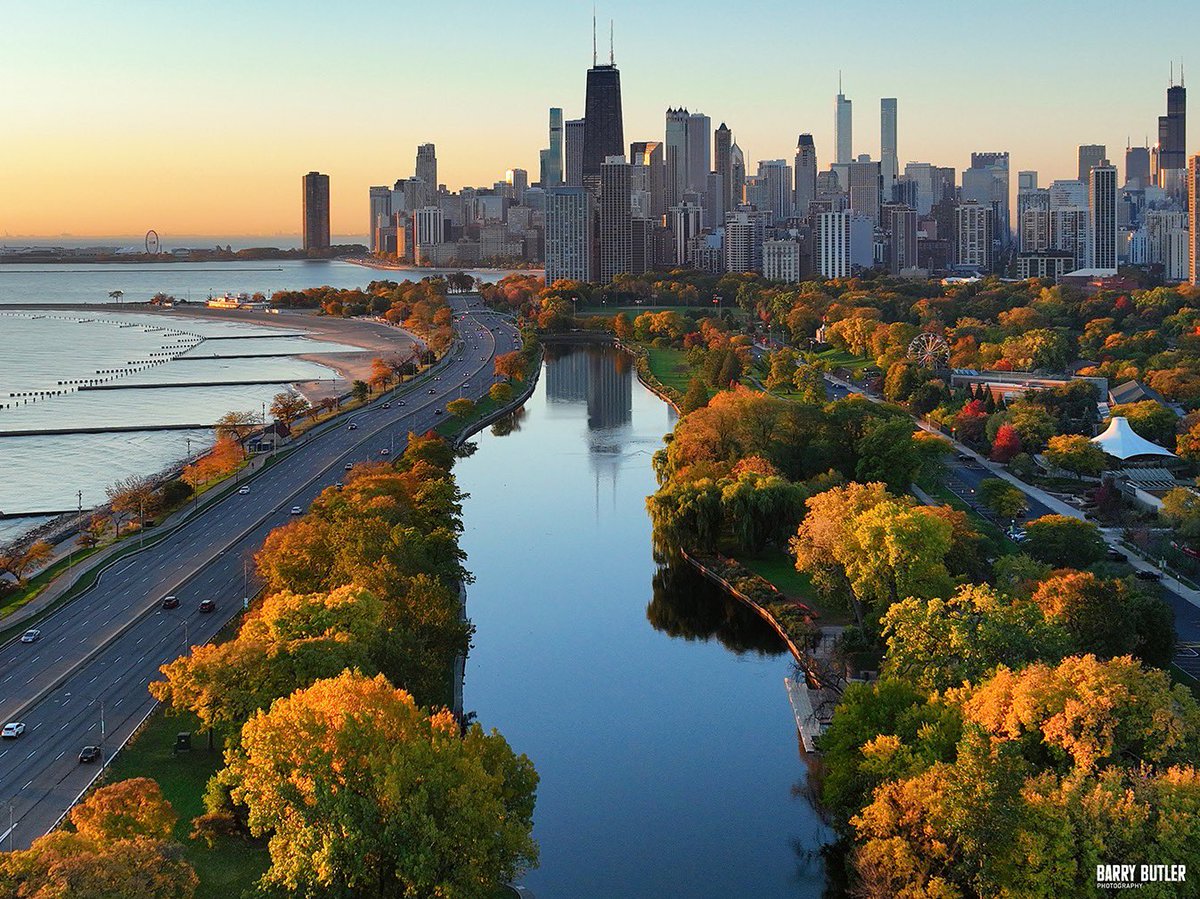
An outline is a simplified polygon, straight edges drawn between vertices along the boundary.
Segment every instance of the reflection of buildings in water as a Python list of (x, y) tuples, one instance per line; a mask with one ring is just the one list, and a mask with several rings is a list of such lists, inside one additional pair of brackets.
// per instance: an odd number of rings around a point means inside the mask
[(631, 436), (632, 408), (632, 365), (624, 353), (607, 348), (574, 349), (554, 357), (548, 355), (545, 370), (547, 400), (551, 403), (586, 404), (588, 419), (588, 453), (595, 480), (595, 513), (599, 515), (600, 484), (602, 480), (608, 480), (615, 505), (618, 475), (628, 449)]

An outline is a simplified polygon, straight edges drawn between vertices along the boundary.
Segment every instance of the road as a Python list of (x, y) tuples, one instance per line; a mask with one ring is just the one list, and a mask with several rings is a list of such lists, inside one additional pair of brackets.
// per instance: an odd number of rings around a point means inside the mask
[[(426, 432), (442, 420), (436, 412), (458, 396), (481, 399), (493, 382), (493, 357), (520, 347), (519, 335), (510, 319), (480, 308), (467, 309), (467, 299), (453, 298), (456, 313), (466, 313), (458, 326), (461, 344), (433, 377), (418, 379), (388, 395), (390, 410), (379, 400), (297, 445), (280, 461), (248, 480), (249, 495), (234, 494), (213, 503), (158, 544), (126, 558), (102, 575), (98, 584), (40, 624), (42, 639), (29, 645), (14, 641), (0, 648), (0, 721), (23, 721), (28, 729), (23, 736), (0, 743), (0, 848), (22, 848), (54, 826), (96, 775), (98, 766), (79, 764), (77, 757), (83, 745), (103, 744), (105, 763), (156, 705), (146, 687), (163, 666), (194, 645), (205, 644), (242, 609), (242, 599), (254, 590), (252, 557), (270, 530), (289, 521), (291, 507), (306, 509), (319, 493), (343, 477), (348, 464), (381, 458), (380, 450), (402, 451), (408, 432)], [(161, 597), (174, 594), (181, 600), (178, 609), (162, 610)], [(197, 610), (201, 599), (215, 599), (217, 611), (205, 614)], [(9, 833), (10, 809), (15, 828)]]

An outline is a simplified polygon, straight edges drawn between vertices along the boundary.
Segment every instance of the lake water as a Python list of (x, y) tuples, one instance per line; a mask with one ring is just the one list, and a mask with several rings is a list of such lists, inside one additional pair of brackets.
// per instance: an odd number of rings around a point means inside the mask
[[(373, 280), (419, 280), (425, 276), (456, 271), (424, 269), (390, 270), (376, 269), (350, 263), (325, 260), (284, 260), (181, 263), (55, 264), (35, 263), (0, 264), (0, 305), (18, 303), (99, 304), (112, 303), (110, 292), (123, 291), (122, 303), (147, 302), (159, 291), (191, 302), (202, 302), (213, 294), (262, 292), (267, 295), (282, 289), (299, 290), (312, 287), (361, 288)], [(496, 281), (510, 272), (477, 270), (467, 272), (486, 281)]]
[(777, 637), (758, 618), (686, 569), (662, 568), (654, 559), (645, 499), (656, 487), (650, 458), (673, 423), (670, 409), (636, 381), (627, 359), (610, 351), (578, 350), (547, 361), (540, 383), (511, 434), (479, 434), (477, 452), (455, 466), (465, 501), (463, 546), (477, 581), (468, 588), (468, 612), (477, 629), (466, 666), (465, 709), (475, 711), (484, 727), (500, 729), (516, 751), (528, 754), (540, 773), (535, 830), (542, 863), (525, 881), (540, 899), (559, 897), (820, 897), (825, 886), (819, 848), (830, 836), (803, 794), (807, 773), (782, 680), (793, 668)]

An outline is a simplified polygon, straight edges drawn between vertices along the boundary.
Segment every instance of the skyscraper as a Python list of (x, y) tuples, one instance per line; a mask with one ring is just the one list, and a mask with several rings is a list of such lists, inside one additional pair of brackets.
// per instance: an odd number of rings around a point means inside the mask
[(714, 133), (714, 168), (721, 182), (722, 200), (722, 215), (719, 221), (723, 221), (723, 212), (732, 208), (732, 161), (731, 157), (732, 133), (723, 122)]
[(688, 122), (689, 114), (686, 108), (667, 108), (665, 124), (665, 152), (667, 195), (668, 207), (680, 204), (688, 187)]
[(377, 233), (381, 224), (385, 226), (390, 222), (392, 211), (392, 189), (385, 186), (373, 186), (369, 188), (370, 211), (369, 216), (369, 235), (371, 252), (375, 252), (379, 249), (377, 245)]
[(633, 177), (638, 183), (634, 184), (634, 189), (646, 190), (650, 198), (649, 208), (642, 211), (647, 217), (659, 223), (667, 210), (666, 199), (666, 172), (663, 154), (663, 143), (656, 141), (631, 142), (630, 149), (630, 162), (634, 169)]
[(1117, 271), (1117, 170), (1102, 159), (1101, 164), (1091, 167), (1089, 174), (1088, 208), (1089, 212), (1089, 267), (1098, 271), (1115, 275)]
[(707, 188), (707, 176), (712, 169), (711, 158), (711, 148), (712, 134), (710, 117), (696, 111), (688, 116), (686, 127), (687, 145), (687, 190), (704, 194)]
[(992, 263), (993, 216), (994, 208), (991, 204), (981, 204), (971, 200), (956, 207), (954, 236), (955, 262), (957, 267), (983, 272), (991, 271)]
[(763, 221), (760, 214), (743, 210), (727, 213), (725, 223), (724, 250), (726, 270), (730, 272), (761, 272), (764, 235)]
[(1019, 252), (1045, 252), (1051, 250), (1051, 216), (1050, 189), (1036, 188), (1036, 181), (1033, 186), (1019, 189), (1018, 196), (1017, 231)]
[(327, 249), (330, 245), (330, 197), (329, 176), (312, 170), (302, 178), (302, 226), (303, 246), (304, 250), (314, 250)]
[(592, 235), (592, 195), (580, 186), (569, 186), (546, 190), (545, 231), (545, 280), (548, 285), (563, 279), (581, 281), (592, 281), (592, 273), (590, 268)]
[(599, 280), (603, 283), (611, 282), (616, 275), (632, 272), (632, 220), (630, 167), (623, 155), (608, 156), (602, 164), (599, 188)]
[(683, 203), (671, 208), (669, 214), (670, 227), (673, 246), (673, 256), (671, 261), (678, 266), (684, 266), (689, 262), (688, 251), (692, 239), (700, 233), (702, 209), (693, 203)]
[(744, 202), (744, 192), (746, 176), (745, 158), (742, 150), (736, 142), (731, 145), (730, 154), (731, 188), (731, 201), (727, 212), (733, 211)]
[(1125, 161), (1125, 184), (1134, 188), (1144, 188), (1150, 185), (1150, 148), (1127, 146)]
[(803, 217), (808, 215), (809, 204), (816, 199), (817, 158), (812, 134), (799, 134), (794, 163), (794, 214)]
[(1107, 157), (1106, 145), (1080, 145), (1078, 149), (1078, 176), (1079, 180), (1087, 183), (1090, 171), (1093, 166), (1101, 164)]
[(962, 200), (973, 200), (982, 205), (989, 205), (993, 210), (992, 224), (993, 236), (998, 239), (1002, 246), (1007, 246), (1010, 238), (1009, 157), (1008, 152), (972, 152), (971, 157), (971, 167), (962, 173)]
[(423, 184), (421, 202), (422, 206), (432, 205), (436, 202), (438, 187), (438, 176), (435, 146), (431, 143), (427, 143), (418, 146), (415, 166), (415, 175)]
[(445, 220), (444, 214), (439, 206), (428, 206), (413, 211), (413, 229), (414, 261), (419, 264), (428, 259), (432, 252), (434, 247), (444, 242)]
[(852, 108), (851, 101), (841, 92), (841, 79), (839, 74), (839, 92), (836, 98), (835, 107), (835, 147), (836, 151), (835, 162), (839, 164), (845, 164), (853, 161), (852, 140)]
[(597, 65), (594, 42), (593, 66), (587, 72), (584, 123), (583, 156), (583, 185), (593, 190), (599, 190), (602, 165), (608, 157), (623, 157), (625, 146), (623, 127), (620, 76), (614, 60), (610, 34), (610, 62), (606, 65)]
[(543, 188), (560, 186), (563, 182), (563, 113), (561, 108), (554, 107), (549, 109), (549, 146), (547, 152), (546, 161), (540, 178)]
[(768, 224), (776, 224), (788, 218), (791, 214), (793, 187), (791, 168), (784, 159), (759, 161), (758, 179), (765, 184), (765, 205), (761, 211), (769, 211)]
[(1188, 163), (1188, 174), (1187, 179), (1189, 220), (1191, 224), (1188, 243), (1188, 280), (1193, 285), (1200, 285), (1200, 219), (1198, 215), (1200, 211), (1200, 154), (1189, 157)]
[(915, 268), (918, 263), (917, 213), (915, 209), (905, 205), (891, 205), (887, 207), (888, 257), (889, 272), (895, 276), (905, 269)]
[(899, 176), (897, 136), (897, 98), (882, 98), (881, 103), (881, 152), (880, 163), (884, 201), (892, 201), (892, 187)]
[(816, 245), (817, 269), (822, 277), (828, 279), (849, 277), (851, 273), (851, 213), (843, 211), (821, 213), (817, 216), (816, 229)]
[(1167, 93), (1167, 113), (1158, 119), (1158, 144), (1157, 148), (1158, 170), (1158, 185), (1182, 201), (1184, 172), (1188, 164), (1186, 156), (1186, 92), (1181, 74), (1181, 82), (1177, 86), (1173, 82), (1173, 67), (1172, 78)]
[(583, 186), (583, 151), (585, 124), (584, 119), (566, 120), (564, 132), (564, 175), (565, 183), (569, 186)]
[(850, 208), (870, 219), (873, 225), (879, 224), (881, 203), (880, 174), (880, 163), (873, 161), (864, 154), (858, 160), (848, 164), (848, 192)]

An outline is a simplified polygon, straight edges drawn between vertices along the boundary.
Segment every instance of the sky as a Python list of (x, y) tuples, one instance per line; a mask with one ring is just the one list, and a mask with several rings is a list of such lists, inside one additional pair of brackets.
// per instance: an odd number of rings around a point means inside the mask
[[(582, 116), (586, 69), (591, 61), (591, 3), (558, 0), (328, 3), (308, 0), (119, 0), (0, 0), (0, 241), (26, 235), (139, 235), (152, 228), (163, 235), (293, 235), (300, 230), (301, 176), (312, 169), (331, 175), (333, 233), (364, 235), (368, 226), (367, 188), (412, 175), (417, 143), (436, 143), (440, 180), (449, 187), (489, 186), (513, 167), (526, 168), (535, 181), (550, 106), (562, 106), (567, 118)], [(827, 6), (770, 0), (597, 0), (602, 63), (611, 17), (622, 84), (626, 141), (663, 139), (665, 108), (680, 105), (727, 123), (749, 161), (793, 157), (798, 133), (812, 132), (822, 169), (831, 159), (838, 72), (854, 105), (854, 152), (879, 156), (879, 98), (899, 98), (899, 159), (965, 168), (972, 150), (1008, 150), (1011, 170), (1037, 169), (1043, 182), (1076, 175), (1078, 144), (1104, 143), (1123, 174), (1125, 141), (1154, 143), (1172, 60), (1200, 68), (1200, 54), (1188, 55), (1188, 37), (1200, 33), (1200, 2), (964, 2), (926, 0), (904, 5), (866, 0)], [(1194, 99), (1187, 149), (1200, 153), (1200, 107)]]

